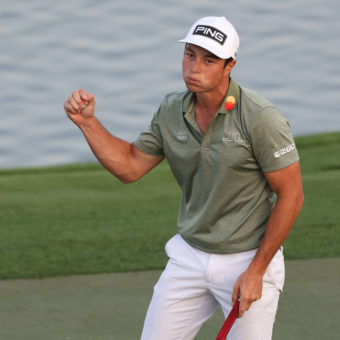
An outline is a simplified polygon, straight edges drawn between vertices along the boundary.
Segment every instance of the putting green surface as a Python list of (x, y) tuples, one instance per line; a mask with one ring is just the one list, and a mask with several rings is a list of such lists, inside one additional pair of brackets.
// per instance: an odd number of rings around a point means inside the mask
[[(139, 339), (145, 315), (152, 292), (152, 287), (159, 277), (160, 271), (141, 271), (137, 272), (74, 276), (42, 279), (5, 280), (0, 282), (0, 339), (7, 340), (107, 340), (126, 340)], [(339, 315), (340, 299), (338, 292), (340, 281), (340, 257), (331, 259), (299, 260), (286, 261), (286, 285), (280, 301), (274, 332), (273, 340), (298, 340), (310, 339), (337, 340), (340, 333)], [(202, 328), (196, 339), (201, 340), (214, 340), (223, 321), (222, 314), (219, 310)]]

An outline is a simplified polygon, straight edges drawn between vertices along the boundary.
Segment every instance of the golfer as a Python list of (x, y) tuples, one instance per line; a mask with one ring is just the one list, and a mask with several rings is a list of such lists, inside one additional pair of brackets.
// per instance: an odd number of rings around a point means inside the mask
[[(153, 295), (146, 317), (141, 340), (192, 340), (204, 322), (211, 317), (220, 305), (226, 317), (236, 300), (240, 300), (239, 316), (229, 334), (228, 339), (237, 340), (260, 340), (271, 339), (274, 320), (284, 281), (284, 264), (282, 245), (293, 225), (303, 204), (303, 195), (298, 155), (288, 122), (276, 107), (256, 92), (238, 85), (229, 75), (235, 66), (239, 40), (236, 30), (224, 17), (205, 17), (196, 21), (182, 41), (184, 49), (182, 72), (187, 91), (168, 94), (156, 112), (147, 131), (142, 133), (134, 143), (129, 143), (111, 135), (94, 116), (95, 97), (84, 90), (74, 91), (64, 105), (68, 117), (80, 128), (97, 159), (109, 171), (125, 183), (135, 182), (166, 158), (182, 192), (178, 218), (178, 232), (165, 246), (169, 261), (154, 289)], [(150, 228), (162, 228), (150, 221)]]

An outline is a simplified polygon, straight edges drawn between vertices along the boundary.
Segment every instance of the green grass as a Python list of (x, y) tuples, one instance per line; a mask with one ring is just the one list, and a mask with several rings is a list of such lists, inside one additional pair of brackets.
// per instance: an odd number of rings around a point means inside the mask
[(285, 244), (285, 249), (286, 257), (292, 259), (335, 257), (340, 256), (340, 210), (339, 206), (340, 194), (340, 133), (323, 134), (296, 138), (296, 142), (299, 152), (303, 178), (305, 199), (303, 208), (294, 227)]
[(0, 172), (1, 201), (0, 234), (0, 278), (41, 277), (88, 273), (150, 269), (159, 268), (165, 264), (164, 243), (176, 230), (176, 214), (179, 197), (179, 192), (165, 162), (158, 169), (138, 182), (125, 186), (98, 165), (93, 164), (40, 169), (31, 169)]
[[(176, 233), (177, 212), (180, 198), (180, 191), (165, 161), (140, 181), (127, 185), (121, 183), (97, 164), (74, 165), (34, 169), (17, 169), (0, 171), (0, 186), (1, 190), (0, 205), (0, 279), (54, 276), (153, 269), (159, 269), (165, 266), (166, 260), (164, 245), (169, 238)], [(332, 257), (340, 255), (340, 210), (338, 206), (340, 187), (340, 133), (320, 135), (296, 138), (301, 159), (305, 196), (304, 207), (294, 227), (285, 244), (286, 258), (295, 259), (302, 258)]]

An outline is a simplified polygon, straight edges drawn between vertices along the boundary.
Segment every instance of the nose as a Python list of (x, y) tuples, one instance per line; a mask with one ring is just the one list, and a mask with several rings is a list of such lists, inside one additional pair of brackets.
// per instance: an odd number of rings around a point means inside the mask
[(191, 69), (192, 73), (199, 73), (201, 70), (201, 62), (198, 58), (193, 61), (192, 62)]

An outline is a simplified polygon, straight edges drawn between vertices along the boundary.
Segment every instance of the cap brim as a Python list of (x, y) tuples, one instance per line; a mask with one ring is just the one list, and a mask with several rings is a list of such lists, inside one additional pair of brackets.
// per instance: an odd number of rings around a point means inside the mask
[(218, 57), (222, 59), (227, 59), (233, 56), (229, 55), (225, 55), (221, 53), (218, 49), (206, 42), (202, 42), (202, 40), (198, 38), (192, 37), (189, 39), (185, 38), (180, 40), (178, 40), (178, 42), (183, 43), (188, 43), (196, 45), (205, 49), (212, 53)]

